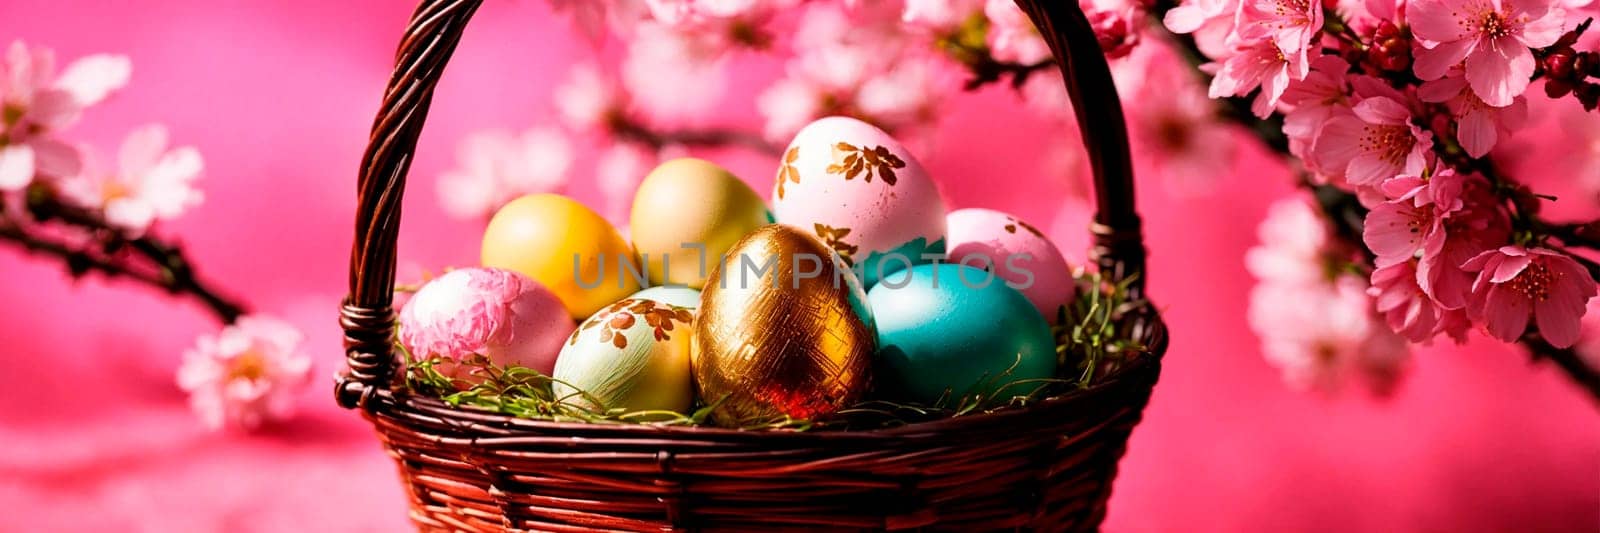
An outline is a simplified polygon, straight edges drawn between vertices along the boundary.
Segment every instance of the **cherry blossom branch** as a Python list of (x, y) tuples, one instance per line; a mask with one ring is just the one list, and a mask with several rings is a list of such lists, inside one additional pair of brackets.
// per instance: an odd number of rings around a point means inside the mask
[(755, 132), (732, 129), (706, 129), (654, 130), (639, 122), (623, 116), (617, 116), (607, 122), (607, 128), (613, 134), (622, 139), (644, 144), (658, 150), (670, 145), (681, 145), (699, 147), (737, 146), (775, 157), (782, 154), (782, 147), (773, 144)]
[[(1567, 246), (1579, 246), (1600, 250), (1600, 221), (1583, 224), (1558, 225), (1546, 222), (1535, 215), (1539, 201), (1545, 199), (1500, 174), (1490, 158), (1473, 159), (1467, 156), (1446, 132), (1433, 131), (1433, 125), (1427, 127), (1439, 142), (1436, 148), (1463, 170), (1476, 171), (1495, 185), (1498, 193), (1516, 207), (1514, 215), (1522, 229), (1533, 234), (1554, 237)], [(1324, 218), (1330, 222), (1334, 236), (1371, 260), (1371, 252), (1363, 243), (1363, 227), (1367, 211), (1353, 193), (1333, 186), (1316, 183), (1307, 172), (1299, 172), (1299, 185), (1312, 193)], [(1536, 332), (1531, 330), (1517, 340), (1529, 350), (1534, 360), (1547, 359), (1553, 362), (1575, 383), (1587, 391), (1592, 399), (1600, 404), (1600, 372), (1570, 348), (1557, 348), (1546, 341)], [(1223, 104), (1221, 118), (1237, 124), (1252, 132), (1266, 147), (1291, 160), (1287, 136), (1283, 135), (1281, 115), (1275, 113), (1266, 118), (1258, 118), (1251, 112), (1249, 100), (1244, 97), (1219, 98)], [(1167, 35), (1190, 64), (1196, 68), (1208, 61), (1191, 35), (1170, 34), (1159, 21), (1170, 4), (1157, 9), (1153, 26)], [(1364, 49), (1359, 36), (1333, 14), (1329, 18), (1329, 26), (1338, 39), (1350, 41)], [(1585, 267), (1593, 278), (1600, 279), (1600, 264), (1588, 258), (1568, 253)], [(1589, 26), (1586, 22), (1568, 35), (1573, 39)]]
[(89, 234), (88, 243), (75, 244), (49, 236), (45, 228), (35, 224), (23, 224), (11, 213), (0, 213), (0, 239), (13, 242), (31, 252), (57, 258), (66, 264), (69, 274), (76, 278), (91, 272), (99, 272), (110, 277), (121, 277), (162, 290), (170, 294), (190, 297), (200, 302), (223, 323), (232, 323), (245, 312), (243, 306), (200, 279), (181, 247), (147, 235), (130, 239), (96, 213), (57, 202), (49, 193), (35, 187), (29, 191), (26, 206), (37, 222), (57, 221)]

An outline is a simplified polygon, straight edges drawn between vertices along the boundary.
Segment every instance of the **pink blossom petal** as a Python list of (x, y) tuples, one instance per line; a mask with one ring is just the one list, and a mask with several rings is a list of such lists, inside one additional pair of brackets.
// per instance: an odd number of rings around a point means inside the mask
[(1364, 224), (1363, 239), (1365, 243), (1376, 255), (1376, 265), (1380, 268), (1410, 260), (1421, 247), (1422, 237), (1416, 211), (1401, 203), (1384, 203), (1369, 212)]
[(141, 174), (154, 167), (163, 155), (168, 143), (168, 132), (164, 126), (157, 124), (151, 124), (136, 129), (127, 136), (121, 146), (118, 155), (119, 171), (125, 175), (134, 175)]
[(1522, 94), (1528, 86), (1535, 67), (1532, 53), (1516, 39), (1503, 37), (1494, 41), (1494, 46), (1469, 56), (1466, 65), (1466, 76), (1474, 92), (1486, 104), (1496, 107), (1509, 106), (1515, 97)]
[(1375, 185), (1395, 176), (1401, 172), (1394, 165), (1375, 154), (1362, 152), (1352, 159), (1346, 171), (1346, 179), (1351, 185), (1362, 186)]
[(1480, 158), (1489, 153), (1497, 141), (1497, 127), (1489, 111), (1483, 110), (1473, 110), (1460, 117), (1457, 127), (1457, 140), (1471, 157)]
[(1476, 48), (1478, 43), (1476, 39), (1468, 39), (1452, 40), (1440, 43), (1432, 49), (1416, 49), (1414, 70), (1418, 77), (1424, 80), (1434, 80), (1445, 76), (1450, 68), (1459, 64), (1469, 56)]
[(1464, 39), (1470, 35), (1470, 28), (1463, 24), (1458, 23), (1460, 9), (1462, 2), (1447, 2), (1443, 0), (1414, 0), (1406, 6), (1408, 20), (1412, 27), (1413, 33), (1419, 38), (1442, 43)]
[(57, 80), (55, 86), (70, 93), (81, 106), (89, 106), (100, 102), (111, 92), (121, 88), (127, 84), (131, 74), (131, 63), (126, 56), (105, 54), (84, 57), (75, 61), (66, 68)]
[(1164, 17), (1163, 23), (1172, 32), (1178, 34), (1184, 34), (1196, 31), (1209, 20), (1210, 16), (1200, 8), (1189, 4), (1184, 4), (1169, 10)]
[(1523, 272), (1532, 262), (1532, 258), (1528, 256), (1516, 256), (1514, 257), (1508, 257), (1504, 260), (1500, 262), (1493, 272), (1490, 282), (1498, 284), (1504, 283), (1515, 278)]
[(1353, 108), (1354, 113), (1362, 120), (1368, 124), (1399, 125), (1408, 123), (1412, 115), (1404, 106), (1392, 99), (1385, 97), (1375, 97), (1363, 100)]
[(78, 148), (52, 138), (33, 138), (28, 143), (33, 149), (35, 161), (35, 170), (38, 174), (42, 174), (54, 177), (68, 177), (78, 175), (83, 169), (82, 154)]
[(1528, 324), (1531, 305), (1527, 298), (1508, 288), (1494, 286), (1489, 288), (1483, 311), (1486, 328), (1491, 336), (1506, 342), (1513, 342), (1524, 333)]
[(12, 145), (0, 147), (0, 191), (15, 191), (23, 189), (31, 182), (35, 173), (35, 160), (33, 150), (27, 145)]
[(1457, 75), (1452, 75), (1430, 81), (1424, 82), (1418, 89), (1418, 98), (1425, 102), (1436, 103), (1446, 102), (1459, 95), (1462, 91), (1467, 89), (1467, 83), (1464, 77)]
[[(1547, 5), (1539, 6), (1548, 10), (1541, 14), (1528, 13), (1533, 18), (1524, 23), (1518, 38), (1525, 47), (1536, 48), (1542, 48), (1547, 47), (1555, 43), (1565, 31), (1565, 12), (1559, 8), (1551, 8)], [(1520, 1), (1516, 4), (1525, 4)]]
[(1536, 304), (1535, 309), (1535, 318), (1540, 334), (1552, 345), (1558, 348), (1569, 348), (1578, 341), (1582, 312), (1575, 314), (1568, 310), (1562, 309), (1555, 303), (1547, 301)]

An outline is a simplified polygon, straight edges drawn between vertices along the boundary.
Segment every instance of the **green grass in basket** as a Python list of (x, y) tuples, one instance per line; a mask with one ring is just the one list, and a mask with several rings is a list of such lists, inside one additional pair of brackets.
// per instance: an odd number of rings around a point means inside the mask
[[(1144, 350), (1137, 342), (1119, 337), (1118, 327), (1124, 313), (1145, 303), (1128, 299), (1126, 282), (1114, 284), (1103, 281), (1098, 274), (1079, 275), (1080, 297), (1063, 309), (1054, 332), (1062, 377), (1013, 381), (990, 394), (969, 393), (958, 396), (950, 392), (930, 406), (877, 400), (865, 401), (822, 419), (808, 420), (787, 417), (739, 421), (735, 428), (753, 430), (874, 429), (1020, 407), (1093, 383), (1096, 375), (1104, 375), (1126, 359)], [(396, 349), (409, 362), (405, 387), (414, 393), (437, 397), (454, 406), (472, 406), (522, 418), (591, 423), (637, 423), (672, 426), (705, 425), (716, 403), (698, 406), (693, 412), (594, 410), (569, 400), (589, 394), (582, 391), (558, 398), (553, 389), (556, 379), (527, 367), (495, 365), (482, 356), (463, 363), (468, 379), (451, 378), (437, 369), (442, 359), (413, 360), (397, 342)], [(1007, 382), (1010, 370), (989, 378), (993, 384)], [(590, 396), (587, 403), (600, 404)], [(994, 387), (973, 387), (981, 391)]]

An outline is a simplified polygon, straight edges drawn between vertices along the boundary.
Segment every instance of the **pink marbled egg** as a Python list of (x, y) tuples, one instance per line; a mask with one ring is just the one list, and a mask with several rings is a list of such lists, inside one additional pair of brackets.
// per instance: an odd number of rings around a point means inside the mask
[[(783, 154), (772, 199), (776, 221), (816, 235), (859, 273), (868, 287), (882, 275), (922, 262), (923, 255), (945, 252), (945, 204), (934, 181), (908, 150), (882, 130), (859, 120), (845, 117), (828, 117), (812, 122), (798, 133)], [(885, 260), (894, 253), (901, 256)]]
[(989, 268), (998, 277), (1023, 293), (1052, 325), (1057, 322), (1059, 308), (1071, 302), (1077, 291), (1070, 267), (1056, 246), (1032, 225), (1004, 212), (980, 208), (966, 208), (951, 212), (947, 217), (949, 254), (949, 262)]

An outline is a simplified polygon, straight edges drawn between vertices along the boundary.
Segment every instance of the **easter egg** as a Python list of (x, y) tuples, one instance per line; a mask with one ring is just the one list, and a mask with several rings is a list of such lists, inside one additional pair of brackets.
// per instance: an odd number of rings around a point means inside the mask
[(727, 261), (714, 270), (703, 291), (691, 356), (696, 387), (703, 403), (716, 406), (711, 415), (713, 422), (729, 427), (781, 418), (810, 419), (834, 412), (859, 401), (869, 385), (872, 357), (877, 343), (862, 287), (833, 252), (813, 236), (784, 225), (769, 225), (750, 233), (730, 248)]
[(535, 194), (521, 197), (505, 205), (494, 215), (484, 233), (480, 260), (484, 266), (504, 268), (524, 274), (548, 288), (555, 294), (572, 317), (582, 319), (641, 288), (643, 275), (633, 257), (632, 249), (614, 228), (598, 214), (574, 200), (556, 194)]
[(1057, 321), (1061, 307), (1070, 303), (1076, 295), (1076, 284), (1070, 267), (1054, 244), (1033, 226), (1011, 215), (990, 209), (967, 208), (951, 212), (947, 217), (949, 237), (947, 262), (986, 269), (993, 272), (1009, 286), (1019, 290), (1051, 324)]
[(662, 410), (683, 413), (689, 409), (693, 400), (690, 378), (689, 354), (693, 332), (691, 311), (651, 300), (629, 298), (613, 303), (583, 322), (567, 341), (555, 363), (553, 390), (557, 397), (597, 412), (618, 409), (629, 412)]
[(644, 289), (634, 294), (628, 298), (652, 300), (670, 305), (696, 310), (700, 307), (701, 291), (692, 288), (680, 286), (658, 286)]
[(893, 400), (932, 404), (947, 396), (947, 404), (971, 394), (987, 398), (1027, 395), (1041, 386), (1037, 383), (1012, 384), (1016, 381), (1054, 377), (1057, 361), (1051, 329), (1026, 297), (981, 269), (953, 264), (921, 265), (889, 275), (868, 293), (879, 340), (877, 373), (882, 393)]
[(886, 133), (865, 122), (845, 117), (826, 117), (813, 122), (799, 132), (783, 154), (772, 199), (777, 221), (815, 235), (854, 269), (869, 288), (884, 274), (927, 261), (923, 256), (941, 254), (946, 250), (945, 204), (935, 184), (921, 164), (907, 150)]
[(759, 196), (736, 176), (714, 163), (694, 158), (679, 158), (662, 163), (647, 175), (637, 189), (631, 209), (630, 224), (634, 249), (647, 268), (650, 283), (656, 285), (676, 284), (698, 289), (702, 286), (712, 267), (734, 242), (756, 228), (770, 223), (768, 210)]
[(554, 294), (533, 280), (510, 270), (474, 267), (453, 270), (427, 283), (410, 298), (399, 314), (397, 338), (414, 360), (439, 359), (435, 369), (450, 377), (468, 378), (466, 369), (456, 363), (482, 356), (496, 366), (522, 366), (549, 374), (565, 339), (575, 326)]

